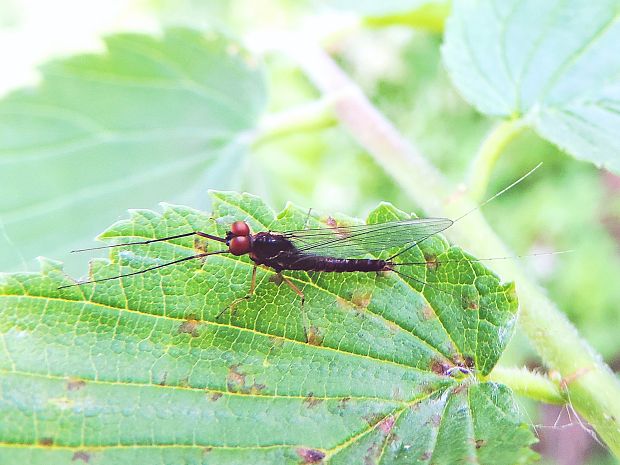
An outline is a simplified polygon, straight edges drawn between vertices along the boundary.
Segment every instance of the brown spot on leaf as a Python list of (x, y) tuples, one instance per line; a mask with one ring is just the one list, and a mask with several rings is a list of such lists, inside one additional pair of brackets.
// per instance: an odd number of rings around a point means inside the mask
[(312, 392), (310, 392), (303, 402), (308, 408), (312, 408), (316, 406), (322, 402), (323, 400), (314, 396)]
[(395, 418), (391, 415), (389, 415), (380, 422), (378, 426), (384, 434), (389, 434), (391, 431), (393, 427), (395, 422)]
[(244, 391), (246, 379), (246, 375), (239, 371), (239, 365), (232, 365), (229, 369), (227, 377), (227, 387), (228, 391), (233, 392), (237, 392)]
[(70, 378), (67, 382), (67, 390), (70, 391), (77, 391), (83, 388), (86, 384), (87, 383), (83, 380), (75, 378)]
[(347, 408), (348, 402), (352, 399), (349, 397), (345, 397), (341, 399), (340, 399), (338, 403), (338, 409), (343, 410), (344, 410)]
[(351, 300), (354, 305), (360, 308), (367, 308), (371, 302), (372, 296), (372, 292), (370, 291), (357, 290), (353, 292)]
[[(193, 242), (193, 246), (195, 250), (199, 253), (206, 253), (208, 248), (208, 241), (202, 239), (198, 236), (195, 236)], [(207, 258), (205, 257), (201, 257), (205, 259)]]
[(336, 297), (336, 302), (340, 308), (345, 309), (349, 309), (352, 307), (351, 303), (347, 300), (339, 296)]
[(385, 320), (385, 323), (387, 327), (392, 333), (396, 333), (402, 330), (402, 328), (395, 323), (389, 320)]
[(165, 386), (166, 384), (168, 372), (166, 371), (164, 372), (163, 373), (161, 379), (159, 383), (160, 386)]
[(55, 443), (54, 442), (53, 438), (49, 437), (43, 437), (38, 441), (39, 445), (47, 447), (51, 446)]
[(269, 278), (269, 281), (274, 283), (278, 286), (282, 284), (283, 280), (283, 278), (281, 274), (280, 273), (276, 273)]
[(284, 345), (284, 340), (280, 338), (276, 338), (271, 336), (269, 338), (270, 345), (269, 350), (267, 357), (268, 357), (280, 351)]
[(219, 392), (211, 392), (209, 396), (209, 399), (212, 401), (216, 401), (222, 397), (223, 395), (223, 393)]
[(477, 302), (472, 300), (473, 301), (469, 301), (466, 308), (470, 310), (477, 310), (479, 307)]
[(433, 359), (430, 366), (430, 370), (436, 374), (444, 376), (447, 375), (451, 366), (444, 360)]
[(75, 451), (72, 457), (72, 461), (77, 461), (79, 460), (85, 463), (89, 463), (91, 456), (87, 452), (83, 451)]
[(475, 441), (475, 445), (476, 449), (480, 449), (482, 447), (486, 444), (486, 441), (483, 439), (479, 439)]
[(429, 460), (432, 456), (432, 452), (428, 451), (426, 451), (420, 455), (420, 461), (425, 461)]
[(195, 319), (190, 317), (185, 322), (181, 323), (178, 329), (178, 333), (184, 333), (189, 334), (193, 337), (197, 337), (199, 334), (198, 330), (200, 323), (199, 321)]
[(428, 305), (424, 305), (422, 309), (422, 316), (425, 320), (429, 320), (437, 318), (437, 316), (434, 310)]
[(320, 334), (319, 329), (315, 326), (310, 326), (310, 327), (307, 331), (307, 340), (308, 344), (316, 346), (321, 346), (323, 342), (323, 335)]
[(325, 453), (319, 450), (313, 449), (302, 448), (298, 448), (297, 453), (303, 460), (305, 464), (312, 464), (321, 463), (324, 457), (325, 457)]
[(439, 262), (437, 261), (437, 257), (434, 255), (430, 254), (426, 255), (425, 253), (425, 258), (427, 269), (431, 271), (436, 271), (439, 266)]
[(213, 448), (211, 447), (204, 447), (202, 453), (203, 451), (203, 455), (207, 455), (212, 452)]
[(239, 365), (232, 365), (229, 369), (227, 377), (227, 388), (229, 392), (252, 394), (257, 394), (266, 389), (266, 384), (254, 383), (251, 385), (246, 385), (246, 374), (239, 370)]
[(383, 414), (377, 413), (369, 413), (371, 414), (363, 415), (362, 417), (370, 426), (374, 426), (376, 425), (385, 418)]
[(249, 392), (251, 394), (258, 394), (267, 388), (265, 384), (255, 383), (250, 387)]

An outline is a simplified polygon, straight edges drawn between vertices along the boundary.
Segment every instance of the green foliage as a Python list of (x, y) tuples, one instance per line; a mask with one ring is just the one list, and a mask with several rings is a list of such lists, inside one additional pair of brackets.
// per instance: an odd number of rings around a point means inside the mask
[[(0, 236), (0, 261), (3, 269), (14, 268), (19, 262), (19, 254), (30, 257), (40, 254), (59, 255), (88, 241), (107, 224), (118, 217), (118, 205), (153, 205), (162, 199), (191, 201), (206, 193), (207, 186), (229, 187), (234, 178), (220, 175), (243, 158), (249, 141), (247, 135), (265, 106), (265, 87), (257, 63), (235, 42), (211, 32), (203, 34), (185, 29), (171, 29), (161, 39), (135, 34), (114, 35), (106, 40), (107, 53), (102, 55), (82, 55), (44, 65), (42, 81), (38, 88), (15, 92), (0, 101), (0, 183), (6, 191), (20, 194), (0, 197), (0, 213), (5, 234)], [(85, 212), (76, 221), (76, 211)]]
[[(305, 295), (306, 326), (298, 297), (288, 286), (274, 282), (274, 272), (259, 268), (256, 295), (216, 319), (216, 315), (248, 291), (251, 264), (247, 257), (211, 256), (204, 262), (192, 261), (125, 278), (58, 290), (59, 285), (71, 283), (57, 262), (43, 260), (41, 273), (3, 274), (0, 294), (1, 384), (0, 462), (60, 463), (87, 458), (97, 463), (292, 463), (410, 463), (413, 459), (447, 464), (470, 460), (488, 464), (524, 463), (535, 457), (526, 447), (534, 441), (531, 431), (519, 422), (511, 392), (507, 387), (484, 381), (511, 336), (517, 307), (513, 286), (500, 284), (497, 276), (435, 236), (402, 257), (405, 262), (435, 258), (439, 265), (402, 268), (412, 279), (396, 275), (308, 273), (287, 273)], [(186, 207), (166, 206), (162, 215), (148, 210), (131, 211), (131, 219), (117, 223), (100, 236), (107, 244), (155, 238), (196, 230), (222, 235), (233, 219), (246, 219), (254, 230), (302, 228), (308, 211), (290, 205), (277, 216), (257, 197), (215, 191), (212, 217)], [(218, 246), (186, 238), (154, 244), (110, 249), (110, 260), (94, 260), (89, 276), (96, 279), (139, 270)], [(384, 222), (406, 216), (386, 203), (369, 214), (368, 222)], [(473, 366), (474, 374), (460, 376), (450, 368)], [(315, 227), (321, 218), (311, 217)]]
[(620, 142), (618, 137), (620, 98), (620, 55), (614, 51), (620, 38), (619, 5), (617, 0), (592, 1), (582, 0), (559, 1), (517, 0), (503, 1), (485, 0), (481, 1), (455, 1), (452, 14), (447, 23), (444, 50), (444, 59), (454, 83), (467, 100), (485, 114), (507, 118), (521, 118), (541, 135), (574, 156), (620, 172)]
[[(107, 52), (57, 61), (43, 67), (41, 85), (13, 93), (0, 101), (0, 269), (15, 269), (19, 261), (41, 255), (63, 258), (66, 271), (85, 261), (67, 250), (92, 244), (90, 238), (128, 207), (150, 207), (162, 200), (207, 208), (206, 188), (248, 189), (275, 205), (291, 200), (321, 210), (362, 215), (383, 199), (418, 211), (459, 203), (461, 196), (440, 188), (419, 195), (410, 185), (433, 186), (433, 173), (396, 153), (388, 165), (356, 143), (377, 136), (376, 127), (360, 125), (362, 136), (339, 126), (326, 101), (347, 105), (348, 92), (319, 96), (310, 79), (305, 57), (266, 53), (264, 70), (234, 40), (211, 32), (229, 29), (262, 52), (258, 31), (287, 29), (303, 40), (322, 41), (353, 80), (393, 125), (448, 177), (435, 186), (461, 183), (474, 153), (494, 138), (483, 136), (493, 122), (486, 116), (500, 116), (518, 135), (509, 141), (501, 131), (488, 159), (488, 179), (474, 169), (469, 185), (495, 193), (543, 159), (544, 167), (522, 185), (484, 207), (483, 214), (513, 250), (497, 254), (496, 237), (472, 216), (449, 231), (483, 257), (574, 249), (572, 254), (531, 258), (538, 280), (589, 341), (610, 361), (618, 358), (618, 201), (617, 178), (565, 156), (533, 131), (576, 156), (618, 170), (618, 107), (618, 2), (457, 0), (446, 36), (385, 26), (397, 24), (441, 32), (450, 2), (430, 0), (408, 2), (248, 0), (216, 2), (154, 0), (160, 24), (190, 24), (203, 33), (175, 28), (158, 37), (126, 33), (106, 39)], [(0, 303), (0, 463), (372, 463), (453, 462), (518, 463), (530, 460), (531, 433), (519, 422), (511, 393), (493, 379), (532, 399), (562, 402), (567, 396), (613, 450), (618, 453), (617, 383), (554, 307), (527, 279), (516, 284), (523, 304), (521, 322), (532, 346), (525, 346), (523, 333), (504, 351), (513, 328), (516, 304), (512, 287), (500, 285), (485, 269), (462, 260), (467, 256), (438, 237), (424, 244), (424, 254), (458, 261), (461, 265), (402, 269), (414, 280), (398, 276), (289, 274), (307, 295), (305, 326), (297, 295), (266, 270), (259, 270), (257, 296), (216, 320), (214, 316), (248, 291), (251, 268), (248, 259), (216, 256), (117, 281), (57, 290), (67, 279), (59, 263), (43, 259), (41, 272), (3, 275)], [(185, 207), (165, 206), (163, 215), (140, 209), (101, 236), (109, 243), (199, 229), (222, 233), (233, 218), (250, 219), (255, 230), (301, 227), (308, 211), (290, 206), (278, 216), (255, 197), (215, 193), (212, 218)], [(109, 260), (94, 260), (91, 271), (99, 278), (138, 270), (203, 250), (205, 243), (189, 239), (113, 250)], [(561, 393), (553, 380), (508, 368), (490, 373), (502, 351), (510, 366), (532, 361), (534, 346), (543, 363), (571, 381)], [(464, 362), (467, 354), (476, 362), (476, 376), (447, 376), (445, 370)], [(367, 217), (369, 222), (396, 219), (404, 214), (384, 204)], [(359, 14), (360, 22), (345, 21), (339, 31), (336, 16), (312, 17), (334, 9)], [(313, 125), (297, 125), (317, 102), (326, 111)], [(14, 3), (0, 22), (18, 28), (22, 9)], [(406, 182), (395, 182), (389, 172), (408, 169)], [(273, 114), (256, 124), (267, 103)], [(513, 264), (505, 260), (492, 262), (495, 269)], [(285, 119), (292, 107), (302, 118)], [(460, 207), (439, 214), (460, 216)], [(266, 103), (265, 80), (272, 91)]]
[(371, 0), (326, 0), (318, 3), (345, 10), (352, 11), (365, 17), (365, 24), (372, 26), (385, 26), (398, 24), (430, 30), (439, 31), (443, 29), (444, 21), (450, 10), (450, 0), (388, 0), (379, 2)]

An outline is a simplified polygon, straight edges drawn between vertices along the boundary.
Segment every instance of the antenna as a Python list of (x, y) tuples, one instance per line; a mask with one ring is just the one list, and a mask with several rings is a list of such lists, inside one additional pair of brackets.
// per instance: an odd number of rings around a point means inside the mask
[(478, 210), (509, 190), (524, 180), (536, 171), (544, 163), (539, 162), (536, 166), (529, 171), (511, 184), (489, 198), (482, 203), (473, 208), (453, 221), (455, 223), (477, 210)]
[[(521, 182), (529, 176), (541, 166), (543, 162), (540, 162), (533, 168), (524, 175), (499, 192), (494, 195), (475, 207), (468, 211), (464, 214), (454, 220), (450, 220), (451, 224), (443, 229), (446, 229), (470, 214), (480, 209), (489, 203)], [(429, 235), (418, 240), (408, 247), (400, 251), (386, 260), (389, 261), (418, 245), (423, 241), (434, 235), (434, 233)]]
[(110, 277), (93, 280), (78, 282), (72, 284), (60, 286), (56, 289), (61, 289), (88, 284), (97, 283), (120, 278), (125, 277), (131, 276), (148, 272), (157, 269), (162, 268), (174, 264), (194, 259), (206, 257), (206, 256), (224, 253), (229, 253), (229, 250), (222, 250), (220, 251), (208, 252), (186, 257), (179, 259), (155, 266), (150, 267), (143, 270), (138, 271), (114, 276)]
[[(478, 262), (487, 261), (502, 260), (524, 258), (536, 257), (541, 256), (558, 255), (570, 253), (575, 252), (571, 248), (566, 250), (557, 251), (549, 252), (543, 252), (530, 254), (507, 256), (498, 257), (482, 258), (475, 258), (459, 260), (449, 260), (441, 261), (441, 264), (450, 263), (459, 263), (464, 261), (471, 262)], [(392, 264), (393, 266), (412, 265), (428, 265), (428, 262), (407, 262), (405, 263), (396, 263)]]
[(89, 248), (80, 249), (72, 250), (71, 253), (80, 253), (86, 251), (106, 249), (124, 246), (135, 245), (144, 245), (152, 243), (166, 241), (174, 239), (196, 235), (224, 243), (226, 242), (226, 239), (198, 231), (193, 232), (185, 233), (166, 237), (141, 241), (122, 243), (110, 245), (100, 246)]

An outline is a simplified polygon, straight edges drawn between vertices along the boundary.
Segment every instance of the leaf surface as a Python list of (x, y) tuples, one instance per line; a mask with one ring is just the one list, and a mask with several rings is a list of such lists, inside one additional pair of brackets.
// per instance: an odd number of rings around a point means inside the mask
[(620, 56), (617, 52), (617, 45), (620, 41), (620, 3), (616, 0), (591, 1), (581, 0), (526, 1), (460, 0), (454, 2), (453, 12), (447, 23), (443, 56), (453, 82), (465, 98), (481, 112), (506, 118), (521, 118), (542, 136), (574, 156), (620, 172), (620, 139), (617, 134), (620, 123)]
[[(28, 259), (39, 255), (60, 256), (81, 245), (86, 246), (93, 236), (119, 217), (118, 205), (152, 206), (162, 198), (201, 204), (195, 198), (206, 199), (205, 185), (224, 187), (235, 179), (234, 167), (247, 149), (248, 137), (265, 105), (266, 93), (261, 69), (236, 42), (212, 32), (203, 34), (185, 29), (170, 29), (160, 38), (137, 34), (118, 34), (105, 39), (106, 52), (98, 55), (81, 55), (47, 64), (42, 69), (42, 81), (36, 88), (17, 91), (0, 101), (0, 184), (5, 192), (20, 193), (0, 197), (0, 269), (13, 269), (20, 263), (20, 255)], [(230, 175), (221, 176), (223, 169)]]
[[(306, 295), (302, 312), (299, 296), (283, 283), (278, 284), (271, 269), (258, 269), (256, 295), (217, 315), (247, 293), (252, 265), (247, 257), (216, 255), (121, 279), (61, 289), (57, 286), (71, 283), (57, 262), (43, 260), (41, 273), (4, 274), (0, 290), (0, 463), (69, 463), (78, 459), (95, 463), (284, 463), (457, 463), (461, 461), (495, 464), (526, 462), (535, 455), (526, 447), (534, 441), (531, 432), (519, 420), (509, 388), (484, 381), (512, 334), (517, 308), (513, 285), (500, 283), (496, 276), (436, 235), (402, 256), (403, 261), (429, 261), (429, 266), (400, 267), (407, 277), (391, 273), (285, 273)], [(100, 237), (109, 244), (155, 238), (197, 230), (223, 236), (232, 220), (246, 220), (254, 231), (302, 229), (308, 212), (290, 205), (277, 215), (257, 197), (214, 191), (212, 216), (185, 207), (165, 205), (162, 215), (148, 210), (133, 210), (130, 219), (115, 224)], [(110, 249), (110, 259), (92, 261), (91, 277), (102, 278), (138, 270), (222, 246), (186, 238), (163, 242)], [(386, 203), (369, 214), (370, 224), (402, 219), (407, 216)], [(310, 227), (318, 227), (326, 218), (310, 217)]]

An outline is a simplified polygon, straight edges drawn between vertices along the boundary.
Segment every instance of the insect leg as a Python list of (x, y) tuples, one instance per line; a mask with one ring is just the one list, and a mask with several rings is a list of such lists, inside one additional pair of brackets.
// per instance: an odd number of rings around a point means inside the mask
[(257, 265), (254, 265), (252, 271), (250, 291), (243, 297), (235, 299), (229, 306), (225, 308), (217, 315), (215, 319), (218, 320), (226, 311), (226, 310), (230, 309), (232, 315), (234, 312), (234, 308), (241, 302), (245, 300), (249, 300), (254, 294), (256, 285), (256, 281)]
[(304, 337), (306, 343), (308, 342), (307, 323), (307, 316), (304, 307), (305, 300), (305, 296), (303, 292), (287, 277), (278, 272), (279, 277), (301, 298), (302, 327), (303, 325)]
[(310, 219), (312, 208), (311, 206), (308, 211), (304, 225), (304, 230), (308, 229), (308, 224)]
[(300, 296), (302, 302), (302, 306), (305, 301), (305, 296), (303, 292), (288, 278), (285, 276), (281, 274), (279, 274), (282, 279), (296, 294)]

